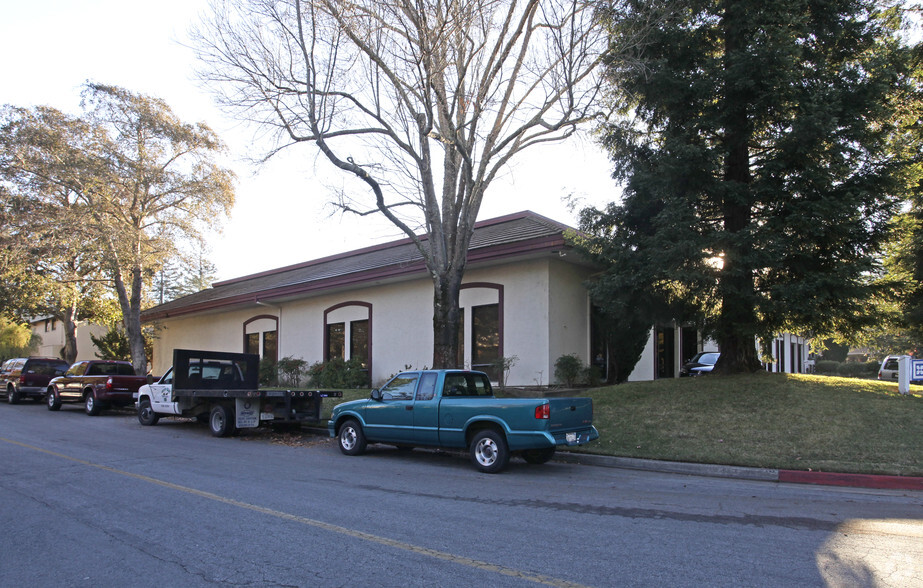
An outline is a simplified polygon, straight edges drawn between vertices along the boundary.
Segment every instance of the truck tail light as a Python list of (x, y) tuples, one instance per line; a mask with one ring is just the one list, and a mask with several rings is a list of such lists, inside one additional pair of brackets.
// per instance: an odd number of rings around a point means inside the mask
[(550, 404), (546, 403), (536, 407), (535, 412), (535, 418), (538, 419), (546, 419), (546, 420), (550, 418)]
[(107, 391), (111, 391), (113, 388), (113, 379), (109, 376), (106, 383), (106, 387)]

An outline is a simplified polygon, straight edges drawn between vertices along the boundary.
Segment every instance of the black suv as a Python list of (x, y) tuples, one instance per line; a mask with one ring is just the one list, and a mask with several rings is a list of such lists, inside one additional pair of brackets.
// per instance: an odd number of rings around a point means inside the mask
[(2, 373), (0, 373), (0, 385), (6, 394), (7, 402), (11, 404), (16, 404), (24, 398), (29, 397), (35, 400), (40, 400), (46, 392), (48, 384), (52, 378), (62, 375), (68, 370), (69, 364), (62, 359), (43, 357), (30, 357), (26, 358), (16, 358), (4, 363)]

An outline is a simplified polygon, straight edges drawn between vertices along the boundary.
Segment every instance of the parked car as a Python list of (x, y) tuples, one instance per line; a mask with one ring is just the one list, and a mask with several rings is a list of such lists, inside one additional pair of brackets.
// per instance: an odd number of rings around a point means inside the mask
[[(898, 382), (899, 374), (899, 360), (901, 356), (894, 355), (885, 356), (878, 373), (878, 380)], [(917, 379), (911, 379), (909, 383), (916, 385), (923, 385), (923, 380)]]
[(8, 404), (16, 404), (25, 398), (40, 400), (44, 395), (49, 382), (54, 378), (65, 373), (70, 366), (67, 362), (62, 359), (45, 357), (15, 358), (4, 364), (4, 369), (0, 377), (0, 385), (5, 392)]
[(699, 352), (680, 368), (680, 377), (690, 377), (697, 376), (711, 372), (720, 356), (720, 352)]
[(133, 396), (147, 381), (147, 376), (136, 376), (131, 362), (115, 360), (88, 360), (74, 363), (63, 375), (51, 380), (47, 387), (46, 403), (49, 410), (58, 411), (64, 402), (84, 402), (87, 415), (95, 416), (108, 407), (130, 406), (134, 404)]
[(483, 473), (497, 473), (506, 466), (512, 454), (520, 455), (530, 464), (543, 464), (554, 456), (557, 446), (579, 446), (599, 438), (599, 433), (592, 424), (593, 408), (591, 398), (495, 398), (487, 373), (457, 370), (425, 370), (400, 373), (382, 387), (372, 391), (368, 399), (345, 402), (334, 407), (328, 426), (329, 436), (338, 438), (341, 452), (347, 455), (362, 454), (369, 443), (392, 444), (403, 450), (418, 446), (467, 450), (474, 466)]
[(14, 359), (9, 359), (0, 364), (0, 378), (3, 378), (9, 372), (12, 365), (16, 360)]

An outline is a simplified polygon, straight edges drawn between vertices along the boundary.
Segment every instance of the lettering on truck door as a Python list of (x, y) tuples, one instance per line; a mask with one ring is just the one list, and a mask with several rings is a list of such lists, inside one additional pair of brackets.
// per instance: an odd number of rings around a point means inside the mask
[(155, 412), (172, 414), (175, 413), (174, 405), (172, 397), (173, 371), (172, 367), (162, 379), (158, 382), (150, 386), (153, 405)]

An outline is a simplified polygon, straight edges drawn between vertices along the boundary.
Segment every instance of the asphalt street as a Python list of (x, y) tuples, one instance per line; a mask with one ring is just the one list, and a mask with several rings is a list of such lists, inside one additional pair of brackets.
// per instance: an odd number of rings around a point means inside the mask
[(75, 406), (56, 413), (28, 404), (0, 407), (0, 586), (347, 586), (530, 586), (923, 586), (923, 492), (808, 485), (585, 465), (560, 461), (534, 467), (516, 459), (502, 475), (476, 473), (464, 455), (432, 451), (402, 452), (377, 445), (362, 457), (344, 457), (329, 438), (254, 434), (228, 439), (212, 438), (201, 424), (166, 420), (154, 427), (143, 427), (126, 411), (88, 418)]

